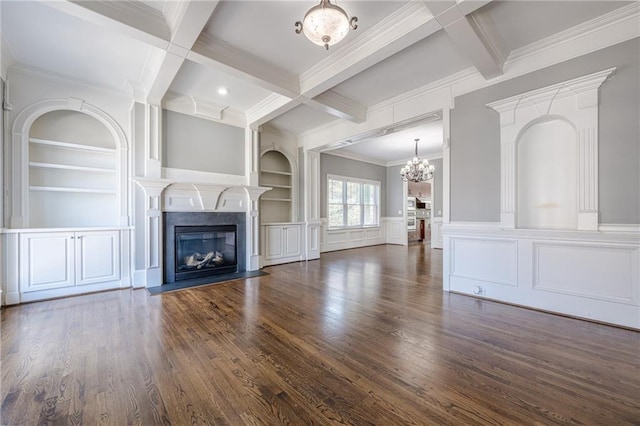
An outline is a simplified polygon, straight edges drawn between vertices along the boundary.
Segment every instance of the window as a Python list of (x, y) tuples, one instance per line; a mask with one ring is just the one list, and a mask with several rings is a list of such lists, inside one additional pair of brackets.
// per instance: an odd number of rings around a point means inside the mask
[(376, 181), (370, 181), (331, 175), (328, 175), (327, 186), (327, 200), (328, 224), (329, 228), (359, 227), (366, 226), (378, 226), (380, 214), (379, 208), (380, 194), (380, 183)]

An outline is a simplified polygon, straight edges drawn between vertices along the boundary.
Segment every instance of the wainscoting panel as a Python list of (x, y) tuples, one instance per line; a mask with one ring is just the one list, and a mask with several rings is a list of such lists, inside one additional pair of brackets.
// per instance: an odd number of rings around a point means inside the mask
[(637, 247), (629, 246), (604, 246), (533, 242), (533, 287), (538, 290), (542, 290), (587, 297), (614, 302), (633, 304), (638, 304), (638, 285), (638, 276)]
[(321, 247), (320, 251), (324, 252), (347, 249), (374, 245), (385, 244), (385, 228), (384, 223), (381, 219), (381, 226), (377, 227), (367, 228), (328, 230), (327, 220), (323, 218), (322, 221), (321, 231), (323, 236), (321, 239)]
[(444, 250), (443, 289), (578, 317), (640, 329), (640, 233), (635, 231), (629, 232), (554, 231), (550, 230), (500, 229), (497, 225), (460, 223), (452, 223), (443, 226)]
[(453, 254), (451, 258), (451, 276), (512, 286), (517, 286), (517, 243), (513, 240), (494, 240), (467, 238), (452, 238), (450, 243)]
[(386, 237), (386, 243), (389, 244), (407, 245), (408, 234), (407, 233), (407, 226), (403, 217), (389, 217), (385, 218), (382, 218), (382, 224), (384, 225)]
[(443, 238), (442, 233), (443, 217), (433, 217), (431, 226), (432, 226), (431, 248), (436, 248), (443, 249)]

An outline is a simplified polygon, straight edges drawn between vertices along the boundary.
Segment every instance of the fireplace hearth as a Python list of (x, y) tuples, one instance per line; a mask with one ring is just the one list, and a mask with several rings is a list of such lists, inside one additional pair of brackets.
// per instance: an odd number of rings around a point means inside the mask
[(165, 212), (163, 216), (164, 220), (164, 283), (171, 283), (185, 280), (198, 279), (204, 277), (245, 271), (245, 215), (241, 213), (193, 212)]

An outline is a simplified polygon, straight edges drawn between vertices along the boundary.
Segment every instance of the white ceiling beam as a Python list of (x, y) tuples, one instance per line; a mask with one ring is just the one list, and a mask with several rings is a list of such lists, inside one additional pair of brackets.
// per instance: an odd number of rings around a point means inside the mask
[(79, 1), (75, 0), (59, 1), (39, 0), (44, 4), (68, 14), (108, 28), (137, 40), (158, 48), (166, 49), (170, 43), (171, 34), (169, 27), (161, 13), (139, 2), (121, 1)]
[(467, 15), (481, 7), (474, 3), (489, 3), (487, 2), (472, 2), (468, 0), (459, 3), (454, 0), (443, 1), (439, 0), (428, 0), (424, 2), (434, 14), (436, 19), (456, 45), (467, 57), (486, 79), (490, 79), (502, 75), (504, 63), (506, 56), (496, 38), (498, 33), (486, 27), (488, 20), (484, 21), (484, 28), (482, 22)]
[(441, 27), (427, 8), (422, 2), (409, 2), (356, 38), (343, 46), (334, 53), (307, 71), (301, 74), (300, 79), (301, 95), (312, 98), (341, 83), (349, 78), (438, 31)]
[(257, 130), (259, 126), (260, 126), (294, 108), (302, 103), (300, 98), (293, 99), (276, 93), (273, 93), (249, 109), (246, 114), (247, 123), (252, 129)]
[(299, 94), (298, 80), (295, 75), (263, 61), (256, 56), (232, 46), (228, 43), (207, 34), (202, 34), (189, 53), (187, 59), (219, 70), (241, 79), (247, 80), (258, 86), (290, 98), (296, 98)]
[(178, 73), (189, 53), (214, 11), (218, 3), (217, 1), (197, 1), (193, 0), (180, 2), (180, 7), (174, 15), (170, 17), (172, 32), (171, 40), (164, 58), (148, 91), (147, 97), (150, 103), (159, 105)]
[(366, 121), (366, 117), (367, 111), (366, 107), (350, 99), (330, 90), (329, 90), (305, 102), (305, 104), (326, 112), (335, 116), (341, 118), (358, 123), (362, 123)]
[[(292, 92), (275, 91), (290, 98), (289, 102), (271, 104), (258, 109), (246, 120), (254, 126), (262, 124), (303, 103), (337, 117), (358, 123), (366, 121), (366, 107), (354, 101), (329, 90), (338, 84), (435, 32), (441, 28), (427, 8), (419, 2), (410, 2), (370, 29), (301, 75), (299, 79), (299, 88)], [(254, 70), (250, 70), (248, 74), (256, 75)], [(258, 69), (262, 68), (254, 64), (252, 68)], [(263, 118), (258, 115), (265, 114)]]

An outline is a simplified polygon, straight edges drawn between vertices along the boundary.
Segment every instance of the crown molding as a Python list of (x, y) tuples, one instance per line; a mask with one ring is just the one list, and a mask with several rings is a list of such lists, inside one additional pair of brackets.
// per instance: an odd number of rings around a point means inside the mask
[[(640, 25), (638, 25), (638, 19), (640, 15), (640, 2), (632, 2), (632, 3), (598, 17), (512, 51), (508, 57), (505, 65), (509, 65), (527, 58), (547, 52), (555, 48), (562, 47), (573, 41), (579, 41), (596, 32), (606, 31), (600, 34), (601, 38), (597, 37), (591, 40), (591, 43), (584, 43), (584, 47), (571, 52), (567, 52), (559, 62), (574, 58), (622, 42), (640, 35)], [(626, 28), (625, 23), (629, 23), (631, 28)]]
[(596, 89), (615, 72), (616, 66), (602, 71), (583, 76), (560, 83), (523, 93), (487, 104), (487, 106), (499, 113), (512, 112), (520, 106), (527, 106), (540, 104), (570, 96), (574, 96), (583, 92)]

